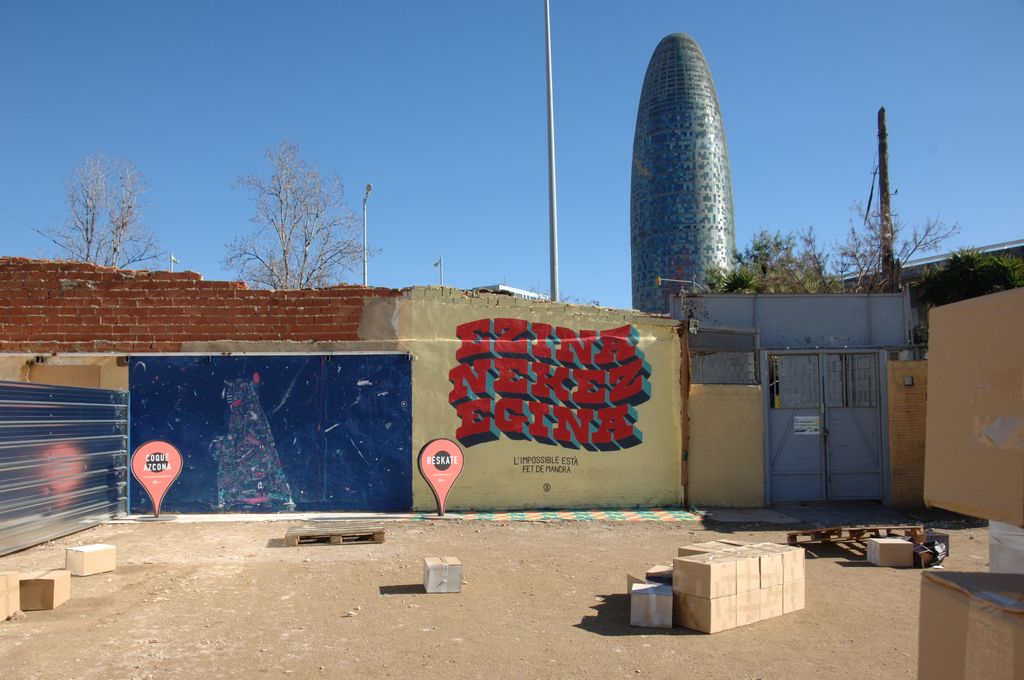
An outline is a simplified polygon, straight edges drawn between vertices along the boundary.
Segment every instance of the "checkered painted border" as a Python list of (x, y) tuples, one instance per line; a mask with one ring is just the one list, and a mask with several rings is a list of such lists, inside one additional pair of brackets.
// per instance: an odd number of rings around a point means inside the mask
[[(446, 513), (446, 517), (454, 519), (493, 521), (550, 521), (555, 520), (578, 521), (643, 521), (674, 522), (699, 520), (699, 515), (680, 509), (605, 510), (565, 510), (490, 512)], [(414, 518), (420, 520), (436, 519), (436, 515), (424, 514)]]

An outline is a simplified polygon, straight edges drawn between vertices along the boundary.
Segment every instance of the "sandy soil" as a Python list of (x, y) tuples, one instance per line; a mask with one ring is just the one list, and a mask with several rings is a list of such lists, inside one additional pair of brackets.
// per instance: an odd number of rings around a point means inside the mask
[[(282, 546), (287, 523), (111, 524), (0, 559), (0, 571), (62, 568), (64, 547), (105, 541), (118, 546), (118, 571), (72, 580), (72, 600), (54, 611), (26, 613), (21, 620), (0, 622), (0, 664), (4, 678), (215, 678), (219, 677), (618, 678), (916, 678), (920, 571), (872, 567), (858, 555), (833, 547), (808, 555), (806, 610), (711, 636), (681, 629), (666, 631), (630, 628), (624, 576), (670, 560), (679, 545), (726, 536), (741, 540), (785, 542), (785, 532), (739, 527), (726, 533), (706, 530), (698, 523), (506, 523), (440, 521), (391, 523), (384, 544)], [(465, 580), (462, 594), (427, 594), (422, 591), (422, 557), (451, 554), (463, 560)], [(986, 528), (951, 529), (952, 554), (945, 567), (957, 571), (985, 571), (988, 555)]]

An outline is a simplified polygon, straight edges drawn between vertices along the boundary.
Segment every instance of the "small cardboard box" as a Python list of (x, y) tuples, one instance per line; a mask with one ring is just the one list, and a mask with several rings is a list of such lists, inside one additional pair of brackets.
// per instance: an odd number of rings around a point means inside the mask
[(899, 538), (889, 538), (868, 538), (867, 543), (867, 561), (877, 566), (892, 567), (914, 567), (914, 546), (912, 542)]
[(737, 627), (758, 622), (763, 618), (761, 610), (761, 604), (762, 596), (760, 590), (748, 590), (750, 591), (738, 592), (736, 596), (736, 623)]
[[(765, 589), (783, 585), (783, 554), (758, 547), (753, 549), (757, 551), (759, 563), (759, 589)], [(790, 558), (794, 560), (799, 558)]]
[(805, 552), (803, 548), (796, 546), (783, 545), (771, 543), (758, 543), (755, 547), (780, 554), (782, 559), (782, 582), (799, 581), (805, 579), (805, 563), (804, 565)]
[(70, 596), (70, 572), (66, 570), (53, 570), (35, 573), (22, 574), (20, 578), (20, 603), (22, 611), (50, 610), (58, 607), (68, 600)]
[(461, 592), (461, 583), (462, 565), (458, 558), (452, 557), (424, 557), (423, 578), (424, 587), (427, 593), (452, 593)]
[(1024, 351), (1020, 351), (1024, 332), (1024, 287), (933, 308), (929, 313), (929, 339), (924, 497), (926, 504), (1017, 526), (1024, 526)]
[(741, 593), (751, 591), (756, 591), (760, 589), (760, 559), (758, 555), (752, 554), (741, 554), (733, 556), (736, 563), (736, 592)]
[(1015, 680), (1024, 677), (1024, 575), (1012, 574), (964, 573), (927, 571), (922, 574), (919, 635), (918, 678), (924, 680), (939, 678), (975, 678), (989, 680)]
[(673, 621), (675, 625), (707, 633), (715, 633), (736, 627), (736, 614), (737, 596), (733, 595), (711, 599), (681, 593), (673, 592)]
[(5, 572), (0, 572), (0, 621), (5, 620), (21, 609), (20, 600), (20, 573), (15, 571), (9, 571)]
[(711, 553), (673, 559), (673, 591), (702, 598), (712, 599), (736, 594), (737, 576), (737, 561), (734, 556)]
[(796, 581), (788, 581), (783, 583), (783, 614), (788, 614), (805, 608), (805, 580), (801, 579)]
[(626, 594), (630, 594), (632, 590), (632, 586), (635, 584), (646, 584), (650, 582), (644, 578), (640, 578), (635, 576), (631, 574), (626, 574)]
[(784, 587), (781, 583), (778, 585), (765, 588), (758, 591), (761, 597), (761, 620), (784, 615)]
[(993, 573), (1024, 574), (1024, 529), (1001, 522), (989, 521), (989, 571)]
[(116, 546), (108, 544), (94, 544), (76, 547), (66, 549), (65, 568), (75, 576), (85, 576), (112, 571), (116, 570)]
[(683, 557), (734, 550), (736, 546), (720, 541), (710, 541), (684, 546), (677, 549), (677, 557)]
[(671, 628), (673, 624), (673, 595), (671, 586), (663, 584), (651, 583), (647, 584), (633, 584), (630, 595), (630, 625), (640, 627)]
[(657, 564), (647, 570), (646, 578), (653, 583), (664, 583), (670, 586), (672, 585), (672, 564)]

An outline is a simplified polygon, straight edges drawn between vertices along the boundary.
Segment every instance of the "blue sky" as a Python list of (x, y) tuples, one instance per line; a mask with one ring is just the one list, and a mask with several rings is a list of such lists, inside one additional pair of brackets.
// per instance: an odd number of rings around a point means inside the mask
[[(264, 151), (284, 138), (296, 141), (303, 156), (343, 178), (350, 207), (359, 214), (364, 184), (375, 184), (369, 204), (370, 284), (397, 287), (437, 283), (436, 258), (444, 256), (446, 284), (465, 288), (495, 282), (548, 290), (547, 160), (543, 2), (446, 0), (426, 2), (62, 2), (2, 2), (0, 6), (0, 255), (50, 256), (53, 249), (31, 229), (57, 225), (67, 217), (63, 184), (81, 158), (97, 151), (134, 161), (149, 184), (143, 220), (186, 267), (212, 279), (234, 278), (220, 266), (225, 242), (251, 229), (251, 196), (231, 185), (240, 174), (265, 173)], [(738, 245), (760, 228), (795, 230), (812, 224), (824, 242), (840, 239), (849, 227), (851, 204), (866, 201), (875, 160), (877, 108), (887, 108), (893, 207), (907, 223), (937, 217), (961, 224), (962, 234), (949, 246), (980, 245), (1024, 238), (1020, 200), (1024, 151), (1024, 1), (998, 0), (969, 6), (961, 2), (728, 2), (552, 0), (552, 14), (561, 292), (614, 307), (630, 307), (629, 190), (632, 138), (640, 87), (651, 52), (665, 34), (684, 31), (698, 40), (709, 62), (723, 113), (732, 168)]]

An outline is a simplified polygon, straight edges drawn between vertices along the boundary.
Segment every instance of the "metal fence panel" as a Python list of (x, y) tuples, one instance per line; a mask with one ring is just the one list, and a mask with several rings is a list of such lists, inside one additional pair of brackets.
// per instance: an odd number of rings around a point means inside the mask
[(758, 384), (758, 371), (755, 351), (697, 351), (691, 353), (691, 379), (694, 384), (730, 384), (751, 385)]
[(127, 425), (128, 405), (127, 392), (0, 381), (0, 555), (12, 552), (97, 525), (116, 515), (126, 513), (127, 473)]

